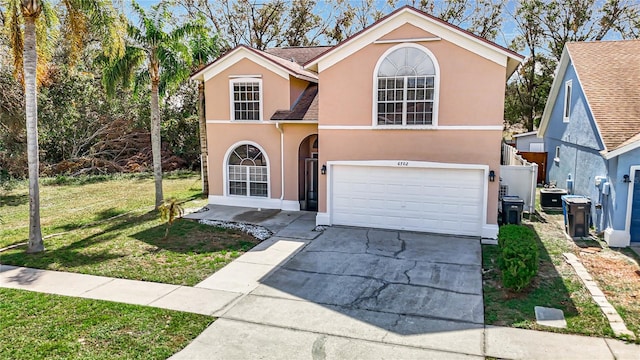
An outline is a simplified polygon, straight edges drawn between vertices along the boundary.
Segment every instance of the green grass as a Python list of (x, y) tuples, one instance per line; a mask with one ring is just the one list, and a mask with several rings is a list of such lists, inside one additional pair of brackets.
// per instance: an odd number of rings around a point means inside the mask
[(0, 358), (17, 360), (26, 359), (165, 359), (183, 348), (209, 325), (213, 322), (213, 318), (207, 316), (133, 305), (52, 295), (19, 290), (0, 288), (0, 324), (2, 324), (2, 335), (0, 339)]
[[(37, 268), (184, 285), (195, 285), (258, 243), (256, 239), (244, 233), (205, 225), (182, 219), (174, 223), (168, 237), (164, 239), (165, 225), (159, 221), (159, 216), (153, 209), (154, 190), (153, 179), (148, 176), (114, 176), (84, 179), (66, 178), (43, 179), (41, 190), (41, 212), (43, 235), (58, 234), (45, 240), (46, 252), (34, 255), (26, 254), (24, 245), (0, 253), (0, 263)], [(26, 183), (20, 183), (10, 190), (0, 193), (0, 216), (3, 222), (0, 232), (0, 248), (26, 241), (28, 236), (28, 201)], [(183, 207), (196, 207), (204, 205), (207, 201), (200, 199), (200, 179), (195, 174), (182, 174), (167, 176), (164, 181), (165, 197), (175, 197), (186, 202)]]
[[(520, 293), (514, 293), (502, 288), (497, 260), (499, 250), (497, 246), (483, 245), (483, 268), (489, 271), (484, 274), (483, 283), (485, 310), (485, 323), (492, 325), (509, 326), (530, 329), (600, 336), (614, 336), (606, 319), (570, 266), (565, 263), (562, 257), (562, 252), (571, 252), (571, 245), (557, 229), (555, 225), (539, 221), (525, 222), (535, 230), (538, 236), (538, 244), (540, 251), (540, 266), (538, 274), (529, 287)], [(534, 306), (540, 306), (556, 308), (563, 310), (567, 323), (567, 329), (559, 329), (541, 326), (536, 323)]]

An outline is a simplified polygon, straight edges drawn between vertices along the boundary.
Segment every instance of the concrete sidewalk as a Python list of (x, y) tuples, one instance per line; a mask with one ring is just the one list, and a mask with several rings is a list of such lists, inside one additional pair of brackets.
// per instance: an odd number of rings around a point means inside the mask
[(286, 261), (304, 246), (308, 241), (273, 237), (261, 243), (194, 287), (114, 278), (65, 272), (34, 269), (0, 264), (0, 287), (19, 289), (53, 294), (150, 306), (207, 315), (216, 315), (235, 300), (257, 287), (260, 280)]

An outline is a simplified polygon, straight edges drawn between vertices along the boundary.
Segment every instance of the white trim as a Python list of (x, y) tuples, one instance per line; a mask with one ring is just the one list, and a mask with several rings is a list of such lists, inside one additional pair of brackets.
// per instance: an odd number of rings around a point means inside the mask
[(569, 123), (571, 114), (573, 93), (572, 86), (572, 80), (566, 80), (564, 86), (564, 91), (563, 114), (563, 123)]
[[(484, 224), (482, 228), (482, 233), (481, 237), (484, 239), (497, 239), (498, 234), (499, 230), (499, 226), (496, 224)], [(486, 242), (482, 242), (488, 244), (493, 244), (497, 245), (497, 240), (495, 243), (492, 241), (488, 241)]]
[[(241, 77), (229, 79), (229, 85), (230, 117), (231, 121), (254, 122), (260, 122), (264, 120), (263, 111), (263, 89), (262, 78)], [(235, 109), (234, 102), (235, 104), (234, 95), (234, 84), (243, 82), (252, 83), (258, 83), (259, 87), (259, 120), (246, 120), (248, 119), (236, 120), (235, 117)]]
[[(331, 197), (332, 193), (333, 166), (359, 166), (399, 168), (398, 164), (402, 162), (402, 168), (429, 168), (448, 169), (471, 170), (479, 170), (483, 171), (483, 207), (481, 221), (482, 229), (479, 229), (481, 236), (490, 238), (494, 236), (493, 232), (498, 226), (494, 224), (487, 224), (488, 190), (488, 180), (489, 166), (480, 164), (439, 163), (435, 162), (414, 161), (400, 160), (369, 160), (365, 161), (326, 161), (327, 168), (326, 177), (326, 206), (327, 212), (321, 216), (319, 212), (316, 219), (316, 225), (329, 225), (333, 224), (332, 205)], [(497, 237), (497, 230), (494, 235)]]
[(319, 125), (318, 130), (449, 130), (456, 131), (460, 130), (464, 131), (468, 130), (493, 131), (503, 131), (503, 125), (481, 125), (473, 126), (475, 125), (463, 126), (450, 125), (428, 126), (404, 126), (400, 125), (388, 126), (390, 125), (384, 126), (360, 125)]
[(632, 208), (633, 194), (635, 186), (635, 177), (636, 171), (640, 171), (640, 165), (631, 165), (629, 171), (630, 183), (628, 183), (627, 192), (628, 190), (627, 199), (626, 217), (625, 224), (625, 228), (624, 230), (629, 237), (628, 241), (630, 242), (630, 228), (631, 224)]
[[(439, 104), (440, 82), (440, 68), (436, 57), (430, 50), (425, 47), (418, 44), (410, 43), (402, 43), (388, 48), (379, 58), (374, 68), (373, 73), (372, 117), (372, 126), (378, 128), (393, 128), (397, 126), (401, 128), (405, 128), (410, 126), (418, 128), (432, 128), (438, 126), (438, 112)], [(401, 48), (414, 48), (426, 54), (433, 63), (435, 72), (434, 79), (434, 96), (432, 102), (433, 106), (432, 111), (432, 123), (428, 125), (378, 125), (377, 121), (378, 107), (377, 95), (378, 93), (378, 75), (379, 67), (389, 54)], [(403, 107), (403, 122), (406, 122), (406, 109)], [(404, 90), (406, 90), (406, 78), (405, 81)], [(404, 101), (406, 105), (406, 95)]]
[(534, 135), (538, 134), (537, 133), (537, 130), (535, 130), (529, 132), (517, 134), (512, 136), (513, 138), (517, 138), (525, 136)]
[[(271, 174), (270, 170), (272, 164), (268, 156), (266, 151), (258, 144), (254, 142), (250, 141), (243, 140), (235, 143), (228, 148), (223, 159), (223, 167), (222, 171), (223, 177), (223, 191), (224, 197), (237, 198), (264, 199), (269, 199), (271, 196)], [(265, 158), (267, 163), (267, 197), (256, 197), (237, 195), (230, 195), (228, 191), (229, 191), (228, 186), (229, 181), (228, 176), (228, 164), (229, 158), (232, 152), (238, 147), (246, 144), (254, 146), (259, 149)], [(249, 189), (247, 189), (247, 194), (249, 193)]]
[(330, 226), (331, 224), (331, 222), (329, 214), (326, 212), (318, 212), (316, 216), (316, 225), (319, 226)]
[(207, 120), (206, 123), (209, 124), (241, 124), (262, 125), (271, 125), (274, 123), (272, 122), (267, 121), (249, 120)]
[(420, 42), (427, 42), (438, 41), (443, 40), (439, 37), (426, 37), (422, 38), (412, 38), (396, 39), (380, 40), (376, 40), (372, 43), (377, 44), (388, 44), (399, 43)]
[[(471, 35), (453, 27), (445, 25), (418, 12), (414, 9), (408, 7), (401, 10), (362, 32), (341, 45), (335, 47), (323, 55), (304, 66), (308, 69), (316, 69), (321, 72), (334, 65), (340, 61), (387, 34), (392, 30), (408, 23), (436, 36), (440, 37), (476, 54), (507, 68), (507, 75), (511, 75), (508, 71), (514, 71), (523, 59), (507, 51), (485, 42)], [(515, 60), (515, 64), (509, 64), (510, 60)]]
[(626, 247), (630, 245), (630, 235), (628, 231), (620, 230), (615, 230), (609, 227), (610, 228), (605, 229), (604, 234), (604, 238), (606, 243), (611, 247)]
[(191, 77), (192, 80), (202, 80), (206, 82), (243, 59), (247, 58), (251, 61), (276, 74), (288, 80), (291, 73), (283, 68), (279, 66), (248, 49), (242, 46), (237, 48), (217, 61), (211, 64)]
[(229, 75), (228, 77), (232, 79), (239, 78), (262, 78), (262, 76), (261, 74), (258, 74), (254, 75)]
[(267, 198), (245, 197), (210, 195), (208, 199), (209, 204), (231, 206), (274, 209), (279, 209), (287, 211), (300, 211), (300, 204), (296, 201)]
[(640, 147), (640, 140), (636, 141), (621, 147), (609, 152), (604, 152), (606, 151), (601, 152), (602, 156), (607, 160), (623, 154), (636, 149)]

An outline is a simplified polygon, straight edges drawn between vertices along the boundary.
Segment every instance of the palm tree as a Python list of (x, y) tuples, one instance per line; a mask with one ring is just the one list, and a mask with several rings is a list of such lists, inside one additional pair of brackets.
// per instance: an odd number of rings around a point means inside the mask
[[(200, 31), (196, 32), (190, 41), (191, 58), (192, 64), (191, 70), (195, 72), (200, 70), (216, 58), (217, 58), (220, 52), (220, 38), (217, 34), (211, 35), (209, 29), (202, 26)], [(207, 139), (204, 94), (204, 81), (198, 81), (198, 104), (199, 132), (201, 155), (203, 190), (204, 195), (209, 195), (207, 152)]]
[[(7, 11), (5, 25), (8, 31), (14, 62), (15, 74), (24, 82), (27, 140), (27, 148), (29, 183), (29, 219), (30, 223), (27, 253), (35, 253), (44, 251), (40, 220), (38, 136), (37, 129), (37, 76), (42, 66), (49, 58), (52, 40), (58, 33), (58, 20), (51, 2), (46, 0), (8, 0), (6, 7)], [(81, 52), (84, 34), (90, 25), (101, 29), (98, 33), (104, 35), (105, 55), (113, 56), (119, 53), (123, 46), (116, 36), (119, 20), (109, 0), (67, 0), (63, 1), (67, 14), (67, 21), (63, 24), (70, 29), (64, 32), (70, 45), (69, 49), (73, 59)]]
[(158, 208), (163, 203), (160, 122), (159, 100), (160, 94), (164, 94), (167, 89), (174, 88), (189, 76), (189, 49), (183, 43), (184, 38), (198, 29), (197, 25), (188, 23), (169, 31), (165, 30), (172, 24), (173, 20), (168, 8), (169, 4), (164, 1), (152, 7), (148, 13), (133, 0), (132, 9), (139, 19), (139, 27), (129, 24), (127, 28), (128, 42), (123, 56), (112, 61), (105, 62), (102, 80), (109, 94), (114, 94), (116, 84), (120, 82), (126, 87), (131, 85), (133, 79), (136, 88), (146, 81), (150, 82), (151, 90), (150, 110), (151, 114), (151, 139), (154, 177), (155, 181), (155, 207)]

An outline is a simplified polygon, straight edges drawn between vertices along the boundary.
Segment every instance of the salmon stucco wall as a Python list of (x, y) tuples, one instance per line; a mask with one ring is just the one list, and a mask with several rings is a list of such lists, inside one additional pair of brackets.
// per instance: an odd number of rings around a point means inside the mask
[(293, 106), (297, 101), (300, 96), (309, 84), (309, 82), (304, 80), (301, 80), (291, 76), (290, 79), (290, 104), (289, 108), (293, 107)]
[[(224, 196), (225, 170), (227, 163), (226, 153), (236, 144), (243, 142), (254, 143), (264, 150), (268, 160), (270, 191), (270, 198), (279, 199), (282, 194), (281, 139), (281, 133), (274, 124), (268, 123), (253, 124), (241, 123), (227, 123), (223, 124), (209, 123), (207, 127), (207, 133), (209, 140), (209, 164), (210, 174), (209, 179), (210, 195)], [(281, 129), (284, 133), (284, 144), (285, 193), (284, 200), (298, 201), (298, 154), (300, 145), (305, 138), (317, 133), (317, 126), (313, 124), (280, 124)]]
[[(407, 160), (461, 164), (473, 164), (486, 165), (499, 174), (500, 158), (501, 128), (503, 119), (505, 80), (505, 67), (471, 52), (447, 40), (436, 40), (411, 43), (428, 50), (434, 56), (439, 68), (438, 111), (437, 126), (459, 126), (461, 129), (421, 129), (417, 130), (373, 128), (374, 74), (376, 65), (386, 51), (399, 43), (374, 43), (366, 46), (320, 73), (319, 103), (321, 111), (319, 126), (320, 164), (325, 164), (329, 161), (368, 160)], [(385, 40), (402, 39), (422, 39), (434, 36), (410, 24), (406, 24), (382, 36)], [(490, 182), (488, 190), (487, 224), (496, 224), (499, 182)], [(326, 212), (326, 176), (319, 178), (319, 212)], [(496, 129), (463, 129), (469, 127), (500, 127)], [(347, 127), (362, 126), (357, 130)]]
[[(440, 69), (440, 79), (438, 121), (438, 125), (501, 125), (503, 120), (505, 81), (505, 67), (484, 58), (445, 40), (416, 43), (433, 53)], [(372, 116), (374, 97), (373, 90), (375, 66), (385, 51), (398, 44), (381, 43), (368, 45), (320, 73), (319, 104), (322, 113), (320, 125), (371, 125), (373, 120)], [(396, 30), (396, 36), (406, 38), (421, 38), (425, 36), (424, 32), (411, 25), (407, 24)]]
[(225, 155), (230, 148), (235, 144), (241, 142), (250, 142), (256, 144), (263, 149), (268, 160), (269, 173), (270, 193), (270, 198), (280, 198), (281, 194), (281, 188), (280, 184), (281, 178), (280, 133), (274, 125), (265, 123), (257, 124), (237, 123), (239, 124), (217, 124), (207, 123), (209, 167), (210, 172), (209, 181), (210, 195), (224, 195), (224, 185), (226, 169), (226, 160)]
[(230, 106), (230, 76), (253, 75), (261, 75), (262, 84), (263, 106), (263, 120), (269, 120), (276, 110), (290, 109), (290, 101), (289, 78), (286, 79), (246, 58), (234, 64), (212, 78), (205, 82), (206, 120), (227, 120), (231, 119)]

